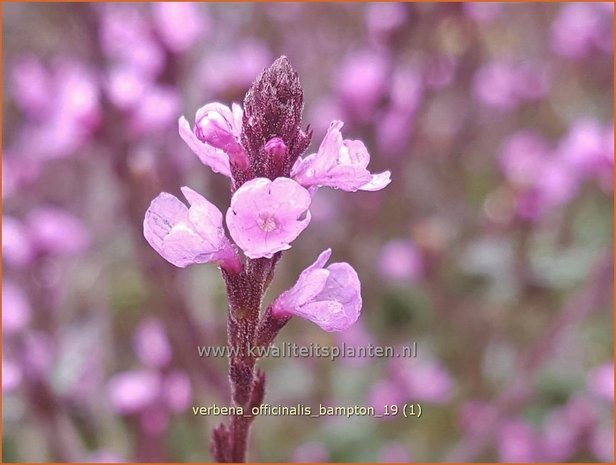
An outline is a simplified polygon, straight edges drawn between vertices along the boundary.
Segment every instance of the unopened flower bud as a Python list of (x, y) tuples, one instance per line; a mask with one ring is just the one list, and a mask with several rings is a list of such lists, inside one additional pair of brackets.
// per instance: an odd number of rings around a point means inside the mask
[(197, 121), (195, 131), (198, 138), (203, 142), (227, 152), (241, 150), (241, 147), (233, 134), (231, 125), (219, 112), (210, 111), (202, 116), (202, 118)]
[(219, 111), (211, 110), (204, 113), (196, 120), (195, 133), (198, 139), (207, 144), (215, 148), (223, 150), (228, 156), (231, 163), (242, 169), (249, 167), (249, 162), (242, 146), (238, 141), (234, 132), (233, 122), (228, 119), (223, 113)]

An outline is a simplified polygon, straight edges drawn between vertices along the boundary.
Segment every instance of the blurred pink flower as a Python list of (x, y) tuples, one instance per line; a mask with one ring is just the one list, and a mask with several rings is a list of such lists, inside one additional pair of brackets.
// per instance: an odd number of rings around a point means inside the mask
[(154, 39), (149, 22), (143, 14), (134, 5), (106, 4), (100, 6), (100, 43), (105, 54), (115, 62), (134, 68), (140, 75), (152, 80), (162, 71), (166, 61), (163, 49)]
[(398, 406), (407, 400), (402, 388), (395, 382), (389, 379), (383, 379), (374, 384), (370, 390), (368, 402), (370, 406), (374, 407), (376, 413), (382, 415), (387, 409), (388, 416), (382, 417), (386, 419), (392, 419), (396, 417), (391, 414), (391, 406)]
[(90, 234), (82, 220), (63, 209), (56, 207), (48, 206), (46, 207), (39, 207), (29, 213), (26, 218), (26, 222), (29, 232), (33, 247), (40, 253), (55, 255), (72, 255), (81, 253), (89, 247), (91, 242)]
[(17, 284), (7, 280), (3, 280), (2, 287), (2, 332), (7, 335), (15, 334), (26, 328), (30, 320), (31, 313), (31, 309), (27, 295)]
[(462, 4), (465, 15), (479, 23), (490, 23), (497, 19), (503, 13), (503, 4), (495, 2), (465, 2)]
[(567, 133), (559, 143), (558, 152), (566, 165), (580, 176), (599, 176), (603, 173), (613, 174), (614, 157), (613, 146), (613, 139), (614, 135), (612, 125), (602, 125), (599, 121), (589, 118), (581, 118), (574, 122)]
[(578, 3), (569, 3), (561, 6), (559, 14), (551, 25), (552, 47), (558, 54), (569, 58), (580, 59), (596, 48), (602, 49), (608, 53), (612, 48), (613, 26), (613, 5), (611, 9), (606, 3), (607, 8), (597, 3), (576, 2)]
[(164, 327), (158, 319), (152, 318), (147, 318), (140, 323), (134, 336), (134, 349), (141, 362), (145, 365), (151, 367), (163, 367), (171, 361), (172, 354), (170, 344)]
[(550, 88), (550, 79), (546, 69), (542, 64), (529, 62), (516, 64), (506, 60), (494, 60), (483, 65), (476, 73), (474, 78), (473, 89), (476, 98), (485, 105), (509, 111), (523, 101), (537, 99), (546, 95)]
[(378, 39), (385, 37), (399, 29), (407, 22), (408, 18), (406, 5), (398, 2), (381, 2), (377, 3), (366, 3), (365, 16), (366, 26), (371, 37)]
[(285, 178), (278, 178), (273, 181), (266, 178), (255, 178), (243, 184), (233, 195), (230, 206), (226, 215), (227, 224), (232, 238), (248, 257), (253, 258), (265, 257), (270, 258), (277, 252), (289, 249), (291, 244), (308, 225), (311, 219), (309, 210), (311, 198), (307, 190), (291, 179)]
[(3, 357), (2, 360), (2, 391), (4, 394), (12, 392), (20, 385), (22, 377), (21, 369), (19, 367), (16, 363)]
[(449, 402), (452, 397), (454, 386), (454, 382), (448, 371), (444, 365), (437, 361), (420, 360), (412, 359), (394, 359), (392, 362), (392, 369), (394, 373), (394, 377), (400, 381), (405, 393), (407, 399), (411, 400), (436, 404), (444, 404)]
[(390, 177), (391, 172), (387, 171), (374, 175), (369, 172), (367, 167), (370, 160), (370, 156), (364, 144), (357, 140), (343, 140), (340, 130), (344, 124), (340, 121), (333, 121), (317, 152), (302, 159), (298, 159), (290, 175), (303, 186), (308, 188), (325, 186), (352, 192), (359, 190), (376, 191), (383, 189), (391, 182)]
[(410, 241), (399, 239), (388, 242), (382, 249), (378, 263), (379, 270), (383, 277), (390, 280), (404, 282), (414, 282), (419, 279), (422, 273), (423, 265), (421, 254), (417, 248)]
[(366, 49), (349, 54), (345, 58), (338, 73), (336, 86), (342, 105), (345, 109), (347, 117), (361, 121), (370, 120), (374, 115), (375, 108), (385, 93), (389, 70), (389, 64), (384, 53)]
[(152, 4), (154, 24), (160, 37), (169, 50), (178, 53), (186, 51), (210, 30), (210, 20), (202, 6), (196, 3), (188, 2), (158, 2)]
[(498, 446), (499, 460), (502, 462), (516, 462), (521, 463), (536, 462), (542, 460), (542, 455), (537, 432), (530, 424), (520, 419), (508, 421), (503, 425), (498, 433)]
[(613, 362), (607, 362), (596, 368), (589, 374), (588, 383), (589, 390), (594, 394), (610, 402), (614, 402), (614, 366)]
[[(242, 110), (239, 105), (233, 104), (232, 110), (220, 103), (210, 103), (200, 108), (196, 114), (194, 131), (190, 129), (190, 125), (185, 117), (181, 117), (178, 123), (180, 136), (184, 141), (197, 156), (203, 164), (210, 167), (215, 172), (231, 177), (229, 154), (223, 150), (209, 144), (213, 142), (220, 146), (223, 141), (225, 146), (229, 146), (230, 141), (239, 140), (241, 130)], [(220, 123), (215, 134), (212, 130), (211, 124), (206, 124), (211, 120), (206, 116), (216, 114), (216, 119), (219, 123), (224, 122), (224, 127)], [(221, 142), (221, 134), (227, 134)], [(205, 134), (202, 132), (206, 129)], [(204, 125), (203, 129), (200, 125)]]
[(186, 207), (181, 201), (172, 195), (163, 192), (152, 201), (146, 213), (144, 223), (144, 235), (149, 244), (164, 258), (171, 263), (182, 268), (194, 263), (218, 263), (224, 268), (231, 270), (237, 270), (241, 267), (237, 253), (225, 235), (222, 214), (217, 208), (198, 193), (187, 187), (182, 187), (181, 191), (189, 202), (190, 208)]
[(409, 153), (407, 151), (413, 130), (414, 114), (405, 109), (401, 109), (396, 106), (387, 110), (379, 122), (377, 129), (377, 142), (380, 153), (390, 157), (403, 157)]
[(271, 63), (272, 53), (266, 44), (254, 38), (245, 40), (233, 48), (214, 52), (205, 56), (201, 66), (201, 74), (204, 86), (215, 94), (220, 94), (225, 91), (240, 92), (245, 92), (259, 73)]
[(422, 75), (416, 66), (401, 65), (394, 72), (390, 92), (390, 105), (380, 117), (377, 126), (377, 142), (379, 150), (383, 155), (399, 157), (405, 155), (413, 132), (416, 114), (424, 97), (424, 88), (425, 84)]
[(197, 111), (196, 116), (195, 128), (194, 132), (197, 138), (204, 144), (214, 148), (222, 150), (228, 157), (231, 163), (238, 166), (243, 169), (247, 168), (249, 163), (248, 158), (240, 142), (243, 112), (240, 106), (236, 104), (232, 104), (232, 110), (225, 106), (219, 103), (211, 103), (204, 106)]
[(139, 73), (137, 69), (131, 66), (119, 65), (110, 68), (104, 87), (110, 101), (117, 107), (123, 110), (127, 110), (135, 107), (141, 100), (148, 86), (147, 79)]
[[(47, 102), (43, 106), (38, 101), (36, 114), (30, 111), (29, 105), (35, 105), (32, 101), (23, 104), (29, 118), (18, 129), (15, 143), (17, 152), (26, 154), (30, 158), (41, 160), (62, 158), (72, 154), (87, 140), (100, 122), (99, 85), (95, 74), (82, 63), (67, 59), (59, 59), (54, 61), (48, 74), (45, 90)], [(39, 82), (29, 83), (23, 81), (30, 77), (28, 75), (16, 78), (15, 91), (24, 86), (41, 84)], [(28, 67), (43, 67), (40, 63), (36, 66), (31, 58)], [(21, 63), (16, 62), (17, 72)], [(22, 95), (20, 98), (33, 99)]]
[(20, 110), (30, 118), (35, 120), (42, 119), (49, 111), (53, 98), (48, 91), (52, 86), (52, 79), (49, 73), (39, 59), (34, 56), (21, 56), (16, 59), (11, 68), (11, 78), (10, 83), (12, 96)]
[(152, 85), (145, 89), (141, 99), (137, 101), (135, 106), (132, 111), (130, 124), (131, 130), (138, 134), (158, 133), (172, 126), (181, 108), (181, 101), (179, 92), (174, 86), (158, 85)]
[(174, 370), (167, 374), (163, 380), (162, 394), (170, 411), (174, 413), (180, 413), (188, 409), (192, 400), (192, 389), (189, 377), (184, 373), (178, 370)]
[(161, 379), (159, 374), (155, 371), (143, 370), (133, 370), (114, 375), (110, 380), (108, 384), (108, 393), (111, 404), (114, 410), (123, 415), (127, 415), (136, 413), (144, 409), (155, 402), (159, 394)]
[(272, 313), (279, 316), (290, 315), (299, 316), (315, 323), (324, 330), (329, 332), (345, 330), (356, 322), (361, 311), (362, 303), (360, 282), (356, 272), (348, 263), (334, 263), (325, 268), (325, 264), (331, 255), (331, 248), (321, 253), (315, 262), (303, 271), (294, 286), (280, 295), (272, 305)]
[(27, 228), (18, 220), (9, 216), (2, 216), (2, 258), (11, 266), (21, 267), (29, 265), (34, 257), (34, 253)]
[(547, 157), (550, 155), (550, 149), (546, 140), (540, 135), (532, 130), (518, 130), (507, 138), (501, 150), (499, 158), (500, 166), (503, 173), (512, 183), (523, 186), (533, 186), (540, 177), (542, 169), (546, 162)]
[(504, 145), (500, 155), (500, 163), (502, 171), (517, 191), (517, 213), (519, 217), (529, 220), (538, 220), (552, 209), (566, 204), (571, 201), (578, 191), (582, 172), (578, 169), (573, 169), (561, 153), (552, 150), (541, 136), (530, 130), (520, 130), (508, 138)]

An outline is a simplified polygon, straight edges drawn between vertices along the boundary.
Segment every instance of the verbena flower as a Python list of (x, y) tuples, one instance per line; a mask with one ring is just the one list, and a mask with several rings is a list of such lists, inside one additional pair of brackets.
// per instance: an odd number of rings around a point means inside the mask
[(370, 173), (367, 168), (370, 156), (365, 146), (361, 141), (353, 140), (343, 140), (340, 130), (344, 123), (340, 121), (333, 121), (317, 152), (299, 160), (295, 165), (291, 173), (292, 177), (305, 187), (318, 187), (325, 186), (352, 192), (357, 190), (374, 191), (381, 190), (390, 183), (390, 172), (386, 171), (375, 175)]
[[(179, 119), (179, 134), (203, 163), (232, 180), (233, 195), (225, 217), (231, 238), (249, 259), (272, 259), (275, 254), (290, 248), (291, 244), (310, 223), (311, 196), (318, 187), (325, 186), (352, 192), (358, 190), (377, 191), (390, 184), (390, 171), (374, 174), (368, 170), (370, 155), (362, 141), (343, 139), (341, 134), (342, 122), (335, 120), (330, 126), (317, 152), (302, 158), (312, 136), (311, 130), (302, 131), (303, 92), (297, 75), (286, 58), (280, 57), (258, 77), (245, 96), (243, 109), (236, 103), (231, 108), (219, 103), (209, 103), (196, 112), (194, 128), (184, 116)], [(196, 263), (218, 262), (226, 271), (238, 272), (245, 271), (231, 242), (225, 237), (221, 212), (197, 193), (185, 187), (181, 189), (190, 204), (190, 209), (171, 194), (162, 193), (152, 203), (146, 214), (144, 229), (145, 237), (155, 250), (171, 263), (181, 267)], [(278, 298), (272, 308), (272, 315), (281, 322), (291, 315), (303, 316), (327, 331), (342, 331), (358, 320), (362, 304), (359, 279), (354, 269), (347, 263), (337, 263), (324, 267), (332, 251), (328, 250), (321, 254), (315, 263), (302, 273), (296, 285)]]
[(295, 285), (289, 290), (281, 294), (272, 306), (272, 313), (276, 316), (296, 315), (309, 320), (329, 332), (345, 330), (358, 320), (361, 309), (362, 303), (360, 282), (357, 273), (348, 263), (334, 263), (325, 268), (325, 264), (331, 255), (331, 248), (321, 253), (315, 262), (303, 271)]
[(220, 264), (224, 268), (235, 270), (241, 267), (236, 252), (224, 233), (222, 213), (212, 204), (200, 195), (188, 187), (182, 187), (182, 192), (190, 204), (190, 209), (173, 195), (163, 192), (153, 200), (145, 215), (144, 226), (144, 235), (149, 244), (164, 258), (171, 263), (179, 267), (184, 267), (196, 263), (207, 263), (211, 262)]
[[(231, 177), (229, 154), (220, 148), (211, 144), (214, 143), (220, 143), (225, 135), (228, 139), (232, 139), (237, 128), (233, 115), (233, 111), (221, 104), (213, 103), (204, 106), (197, 111), (194, 131), (190, 126), (186, 118), (182, 116), (179, 120), (178, 125), (180, 136), (189, 147), (197, 156), (202, 163), (208, 166), (215, 172)], [(217, 120), (222, 120), (228, 125), (227, 134), (222, 126), (218, 125), (215, 137), (215, 132), (208, 124), (209, 119), (203, 122), (204, 127), (199, 126), (201, 118), (213, 117), (214, 113), (218, 115)], [(234, 104), (234, 110), (241, 113), (240, 107)]]
[(275, 253), (290, 248), (290, 243), (308, 226), (311, 217), (308, 210), (311, 200), (309, 192), (294, 181), (287, 178), (278, 178), (273, 181), (266, 178), (257, 178), (243, 184), (235, 193), (231, 200), (231, 205), (226, 214), (227, 223), (232, 238), (248, 257), (252, 258), (271, 257)]

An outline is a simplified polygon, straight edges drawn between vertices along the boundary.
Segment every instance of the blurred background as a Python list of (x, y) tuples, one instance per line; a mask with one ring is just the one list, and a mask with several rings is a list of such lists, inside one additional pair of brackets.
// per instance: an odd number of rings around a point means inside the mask
[(226, 299), (219, 271), (212, 265), (176, 269), (151, 250), (142, 236), (143, 213), (160, 190), (176, 194), (186, 184), (225, 210), (229, 200), (228, 181), (202, 165), (179, 138), (176, 121), (210, 101), (239, 102), (255, 77), (279, 55), (288, 55), (305, 88), (304, 124), (315, 129), (310, 151), (315, 151), (332, 119), (344, 120), (344, 137), (363, 140), (371, 152), (371, 171), (392, 170), (392, 184), (382, 192), (353, 194), (321, 188), (312, 205), (313, 222), (281, 260), (268, 300), (293, 284), (299, 272), (330, 246), (334, 261), (349, 261), (361, 276), (364, 307), (359, 323), (342, 334), (327, 334), (305, 320), (293, 319), (277, 342), (402, 346), (417, 342), (417, 358), (269, 359), (261, 362), (268, 375), (266, 402), (276, 405), (372, 406), (421, 404), (422, 418), (258, 417), (254, 424), (248, 458), (254, 461), (613, 461), (613, 316), (612, 312), (613, 162), (613, 7), (612, 3), (526, 4), (293, 4), (32, 4), (3, 4), (2, 210), (2, 381), (3, 461), (207, 461), (210, 431), (222, 418), (193, 416), (192, 406), (229, 404), (225, 359), (198, 358), (196, 346), (225, 344)]

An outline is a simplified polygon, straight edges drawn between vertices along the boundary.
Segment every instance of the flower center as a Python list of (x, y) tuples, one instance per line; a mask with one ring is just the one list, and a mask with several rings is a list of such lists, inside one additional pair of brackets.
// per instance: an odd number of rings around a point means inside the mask
[(271, 215), (260, 215), (257, 219), (257, 223), (261, 229), (265, 232), (269, 232), (273, 231), (277, 229), (277, 224), (275, 218)]

